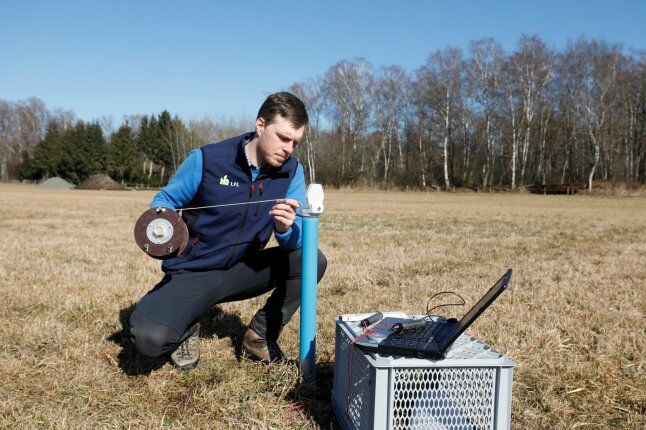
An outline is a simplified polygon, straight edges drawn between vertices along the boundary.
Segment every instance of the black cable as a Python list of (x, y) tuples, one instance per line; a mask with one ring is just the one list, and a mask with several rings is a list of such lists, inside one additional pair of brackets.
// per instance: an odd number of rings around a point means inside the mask
[[(448, 306), (462, 306), (466, 303), (463, 297), (458, 294), (454, 292), (448, 291), (443, 291), (438, 293), (437, 293), (430, 298), (427, 303), (426, 308), (426, 314), (430, 319), (431, 317), (431, 311), (438, 308)], [(429, 309), (430, 304), (433, 299), (442, 294), (451, 294), (456, 296), (463, 302), (459, 303), (451, 303), (441, 304)]]

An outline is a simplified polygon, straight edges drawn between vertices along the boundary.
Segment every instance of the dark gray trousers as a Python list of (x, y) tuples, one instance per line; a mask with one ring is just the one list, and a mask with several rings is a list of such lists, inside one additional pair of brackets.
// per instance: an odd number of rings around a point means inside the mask
[[(207, 309), (216, 304), (249, 299), (273, 290), (264, 306), (256, 312), (249, 325), (251, 329), (261, 336), (271, 340), (277, 340), (283, 327), (287, 324), (300, 305), (301, 289), (301, 250), (285, 250), (277, 247), (255, 252), (228, 269), (204, 271), (183, 271), (167, 272), (161, 281), (138, 302), (130, 318), (130, 337), (139, 353), (149, 357), (157, 357), (172, 351), (187, 338), (194, 333), (193, 324)], [(318, 260), (318, 282), (322, 277), (327, 267), (327, 259), (319, 249)]]

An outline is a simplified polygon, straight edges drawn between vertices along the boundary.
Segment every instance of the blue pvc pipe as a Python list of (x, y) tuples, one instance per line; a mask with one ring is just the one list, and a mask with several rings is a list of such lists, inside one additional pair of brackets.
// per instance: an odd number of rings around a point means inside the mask
[(314, 383), (315, 371), (316, 318), (317, 314), (316, 305), (317, 296), (318, 258), (318, 215), (303, 215), (302, 261), (301, 307), (300, 328), (300, 352), (299, 356), (304, 383)]

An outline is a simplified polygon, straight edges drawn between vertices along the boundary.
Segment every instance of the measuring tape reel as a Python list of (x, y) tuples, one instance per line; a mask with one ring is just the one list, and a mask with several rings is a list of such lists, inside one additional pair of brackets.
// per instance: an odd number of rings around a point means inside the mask
[(170, 209), (160, 207), (149, 209), (141, 215), (135, 223), (134, 232), (135, 240), (139, 248), (145, 252), (150, 256), (157, 259), (165, 259), (173, 257), (181, 253), (187, 245), (188, 241), (188, 229), (181, 216), (176, 212)]

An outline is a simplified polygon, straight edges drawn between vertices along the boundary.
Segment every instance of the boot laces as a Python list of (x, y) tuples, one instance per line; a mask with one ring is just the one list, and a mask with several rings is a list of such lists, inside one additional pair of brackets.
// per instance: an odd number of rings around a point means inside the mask
[(195, 349), (195, 345), (197, 341), (197, 334), (193, 334), (180, 344), (178, 354), (181, 359), (188, 359), (192, 358), (193, 354), (193, 350)]

